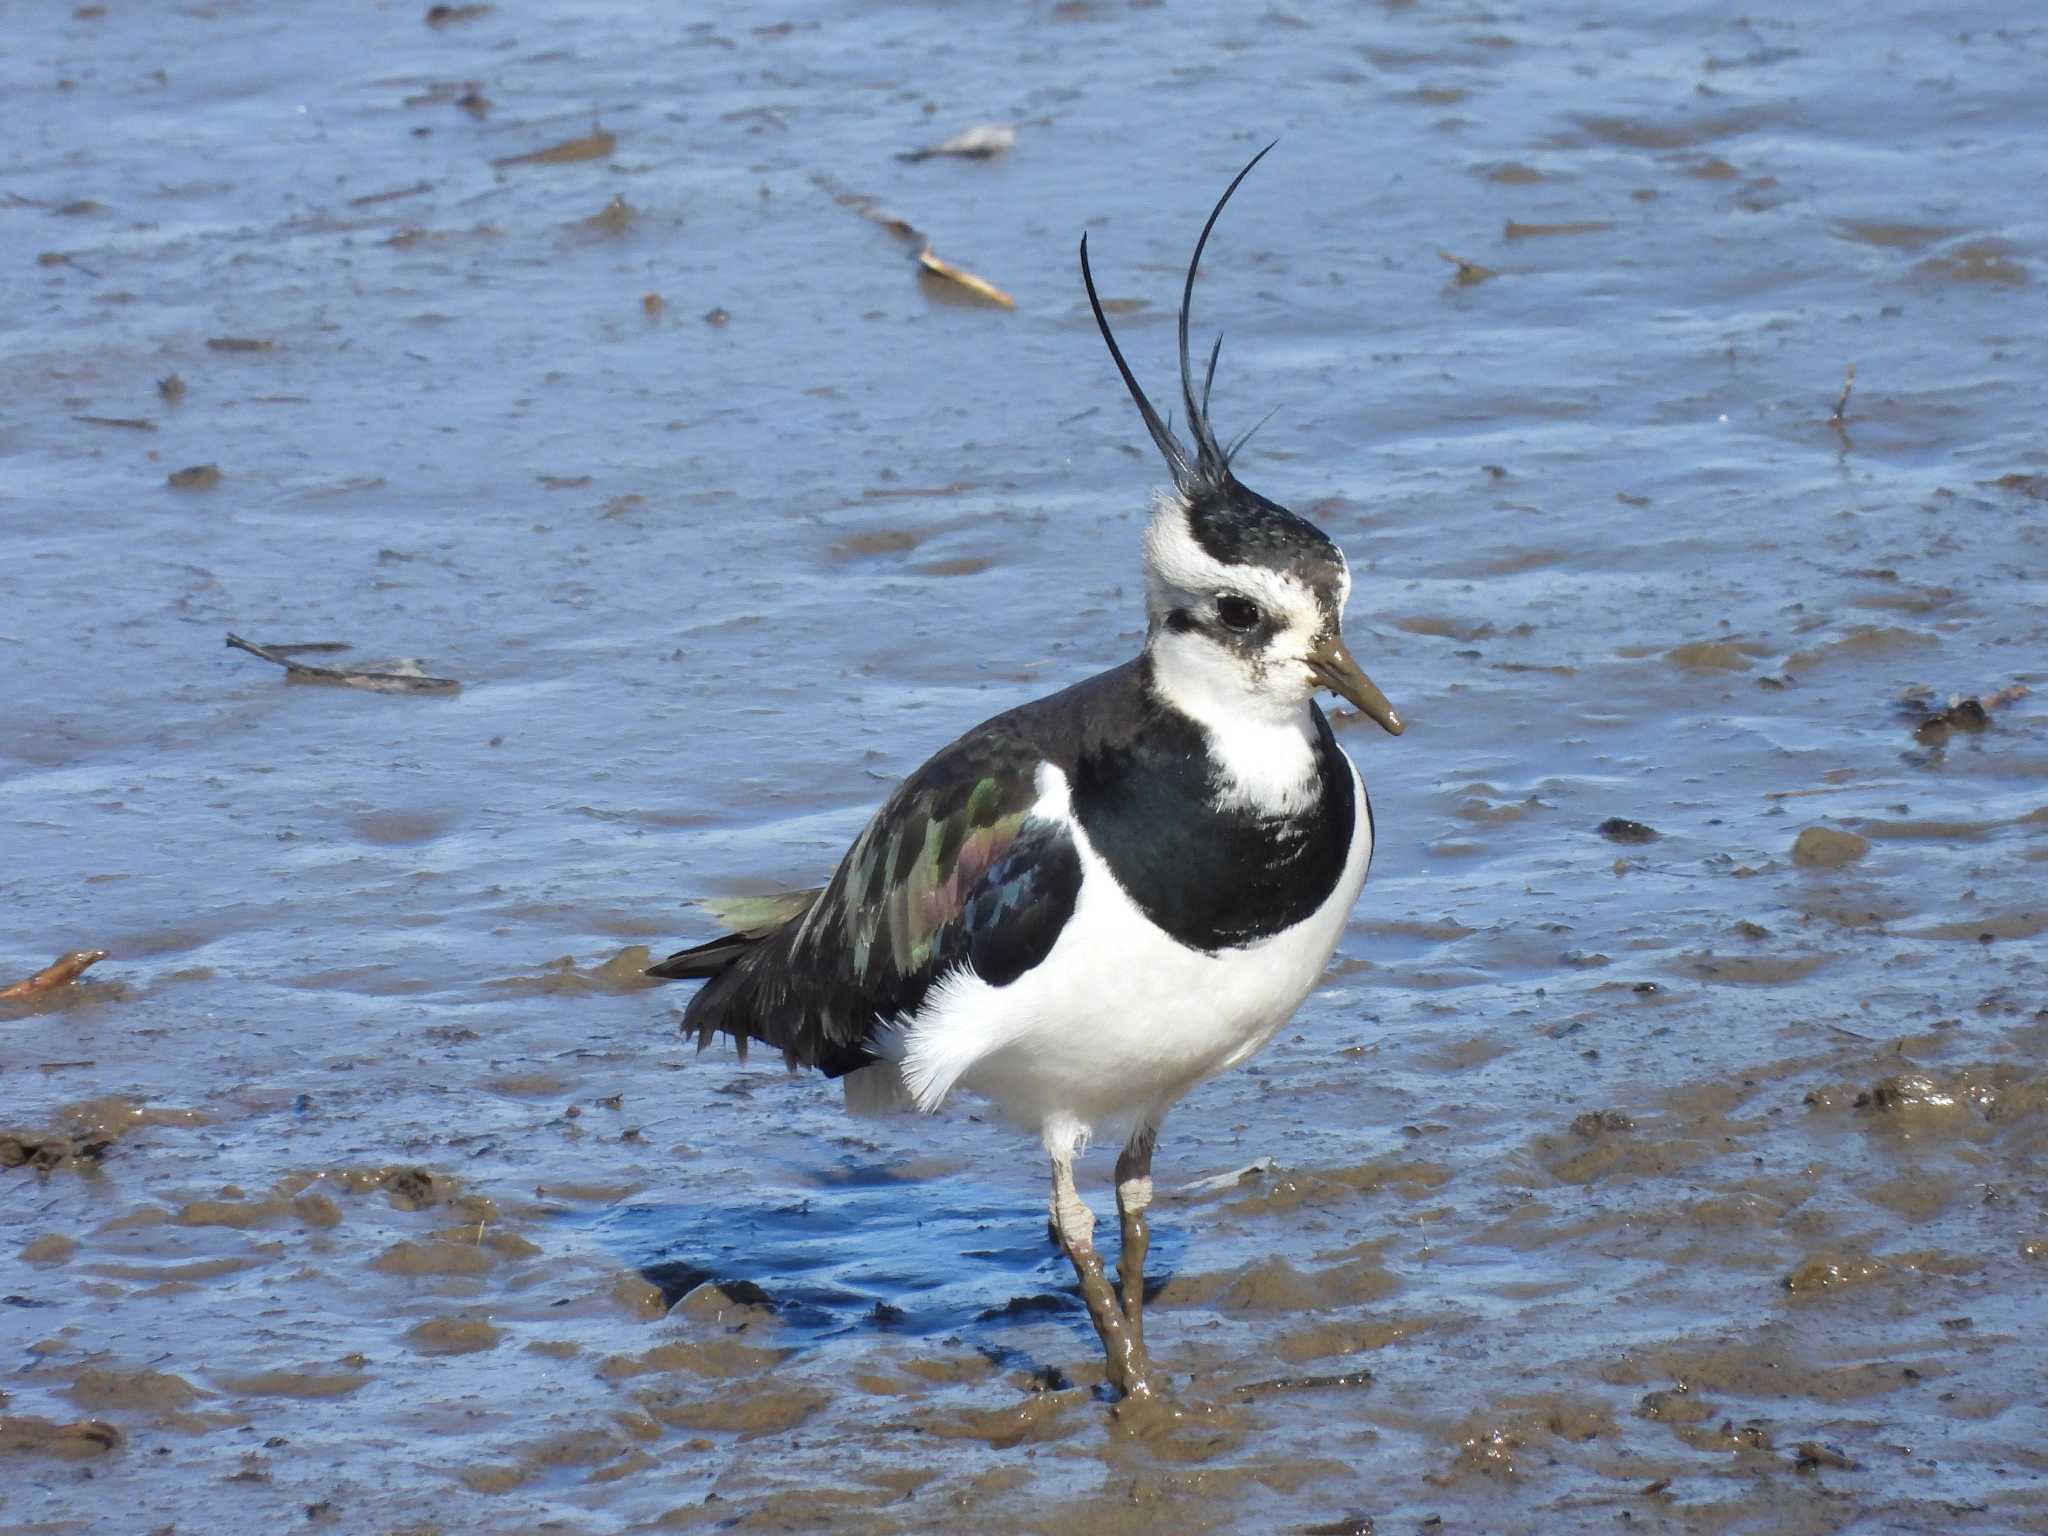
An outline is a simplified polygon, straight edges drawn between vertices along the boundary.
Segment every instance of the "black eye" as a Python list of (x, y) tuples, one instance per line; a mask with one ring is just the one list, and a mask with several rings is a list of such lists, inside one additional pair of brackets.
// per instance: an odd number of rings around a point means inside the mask
[(1239, 633), (1249, 632), (1257, 628), (1263, 616), (1257, 604), (1246, 598), (1232, 594), (1219, 595), (1216, 601), (1216, 611), (1218, 619), (1226, 628)]

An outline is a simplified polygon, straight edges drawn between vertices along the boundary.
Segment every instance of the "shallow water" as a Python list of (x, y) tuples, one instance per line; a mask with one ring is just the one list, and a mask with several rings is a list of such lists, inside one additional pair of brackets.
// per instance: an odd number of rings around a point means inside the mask
[[(0, 1518), (12, 1529), (336, 1529), (1149, 1530), (2048, 1530), (2040, 1305), (2048, 1249), (2043, 457), (2048, 32), (2002, 6), (1822, 8), (1373, 8), (806, 6), (702, 22), (547, 0), (426, 25), (424, 7), (48, 8), (11, 17), (0, 314), (4, 347), (0, 967), (20, 975), (85, 944), (112, 954), (67, 993), (0, 1006), (1, 1126), (53, 1167), (0, 1171)], [(965, 1106), (940, 1122), (845, 1121), (831, 1087), (681, 1042), (678, 991), (635, 984), (635, 953), (701, 934), (690, 895), (815, 883), (892, 780), (975, 719), (1128, 656), (1141, 632), (1135, 544), (1155, 466), (1093, 333), (1072, 257), (1082, 229), (1140, 375), (1165, 390), (1179, 265), (1214, 193), (1275, 136), (1212, 246), (1196, 318), (1229, 333), (1217, 391), (1225, 431), (1279, 410), (1242, 460), (1248, 482), (1321, 521), (1353, 558), (1352, 646), (1412, 724), (1399, 742), (1349, 722), (1381, 832), (1373, 877), (1328, 981), (1257, 1063), (1192, 1095), (1162, 1141), (1151, 1339), (1180, 1396), (1218, 1411), (1164, 1438), (1122, 1434), (1098, 1398), (1094, 1340), (1045, 1233), (1038, 1157)], [(464, 681), (452, 698), (296, 686), (221, 640), (339, 641)], [(917, 275), (902, 245), (833, 195), (866, 194), (1018, 300), (1012, 313)], [(892, 157), (987, 117), (1018, 122), (1018, 147), (988, 164)], [(1983, 730), (1916, 732), (1915, 693), (1999, 698)]]

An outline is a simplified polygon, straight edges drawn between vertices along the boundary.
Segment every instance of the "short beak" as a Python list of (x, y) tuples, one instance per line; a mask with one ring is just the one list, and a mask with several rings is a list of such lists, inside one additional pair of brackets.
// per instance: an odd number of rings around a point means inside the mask
[(1334, 636), (1308, 655), (1308, 664), (1318, 684), (1346, 699), (1382, 726), (1389, 734), (1400, 735), (1406, 727), (1380, 689), (1366, 676), (1341, 639)]

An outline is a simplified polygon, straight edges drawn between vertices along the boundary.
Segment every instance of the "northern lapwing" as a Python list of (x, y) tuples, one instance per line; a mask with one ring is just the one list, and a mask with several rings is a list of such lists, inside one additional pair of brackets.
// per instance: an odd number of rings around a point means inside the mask
[[(1166, 1111), (1198, 1084), (1249, 1058), (1287, 1021), (1323, 973), (1366, 878), (1375, 840), (1367, 790), (1314, 698), (1327, 688), (1398, 736), (1404, 724), (1346, 647), (1340, 624), (1352, 580), (1343, 552), (1320, 528), (1240, 483), (1207, 412), (1220, 337), (1197, 394), (1188, 351), (1189, 307), (1200, 257), (1218, 217), (1263, 150), (1231, 182), (1204, 225), (1188, 269), (1177, 324), (1188, 445), (1160, 418), (1117, 346), (1095, 289), (1084, 235), (1079, 262), (1091, 307), (1110, 354), (1171, 474), (1142, 539), (1148, 635), (1134, 660), (975, 726), (912, 773), (865, 826), (824, 888), (771, 902), (732, 932), (651, 966), (652, 977), (705, 980), (681, 1021), (702, 1047), (718, 1032), (780, 1048), (787, 1062), (843, 1079), (849, 1105), (934, 1111), (958, 1092), (976, 1095), (1042, 1141), (1051, 1163), (1051, 1220), (1106, 1352), (1108, 1379), (1131, 1400), (1154, 1396), (1142, 1322), (1153, 1148)], [(1115, 1290), (1093, 1244), (1094, 1213), (1076, 1192), (1072, 1160), (1092, 1138), (1113, 1130), (1125, 1138), (1115, 1174), (1123, 1241)]]

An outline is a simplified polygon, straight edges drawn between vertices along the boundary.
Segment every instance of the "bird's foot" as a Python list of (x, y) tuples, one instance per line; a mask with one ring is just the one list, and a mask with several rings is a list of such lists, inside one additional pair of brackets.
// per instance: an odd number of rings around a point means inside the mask
[(1120, 1438), (1140, 1442), (1155, 1453), (1177, 1460), (1199, 1459), (1212, 1455), (1240, 1437), (1242, 1430), (1240, 1416), (1227, 1406), (1171, 1395), (1154, 1386), (1141, 1393), (1128, 1394), (1111, 1409), (1112, 1422)]

